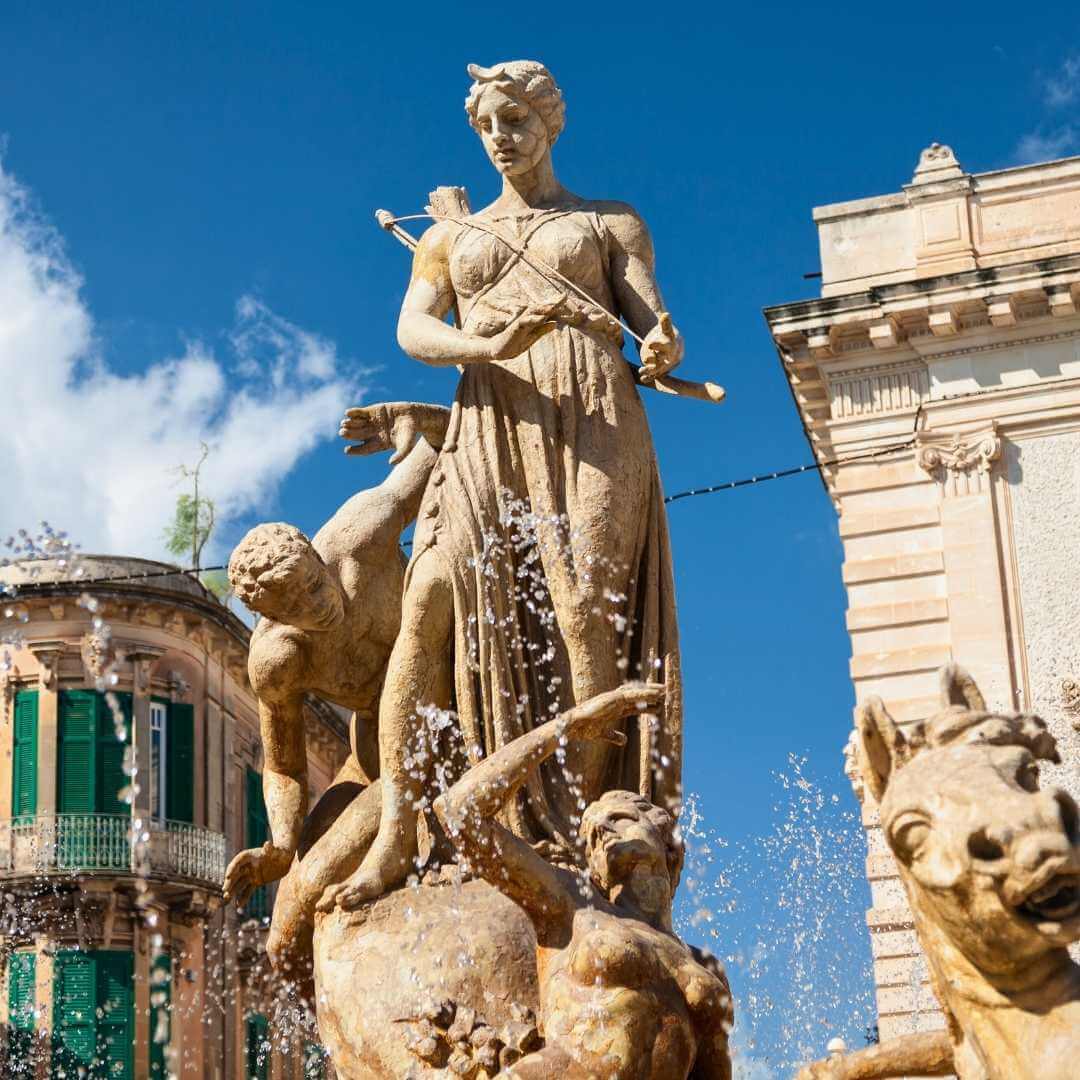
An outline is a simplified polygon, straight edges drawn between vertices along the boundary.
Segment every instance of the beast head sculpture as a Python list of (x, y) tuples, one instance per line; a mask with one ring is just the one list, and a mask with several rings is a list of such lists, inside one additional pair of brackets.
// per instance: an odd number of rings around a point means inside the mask
[(947, 1014), (956, 1072), (962, 1079), (1059, 1080), (1080, 1075), (1080, 971), (1066, 948), (1080, 939), (1080, 815), (1073, 799), (1064, 790), (1040, 787), (1039, 762), (1059, 760), (1055, 740), (1036, 716), (989, 711), (972, 677), (953, 664), (942, 671), (942, 710), (929, 720), (901, 729), (878, 698), (870, 700), (858, 711), (853, 747), (861, 778), (880, 806), (881, 824), (905, 885), (937, 994)]

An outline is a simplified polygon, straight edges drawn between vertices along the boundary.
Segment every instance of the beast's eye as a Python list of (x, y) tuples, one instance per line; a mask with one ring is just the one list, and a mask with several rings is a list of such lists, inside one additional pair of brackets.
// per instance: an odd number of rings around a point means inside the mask
[(913, 859), (925, 843), (930, 833), (930, 824), (924, 817), (912, 815), (901, 819), (893, 825), (890, 834), (891, 842), (898, 856), (907, 860)]
[(1018, 768), (1015, 778), (1020, 787), (1030, 792), (1035, 792), (1039, 790), (1039, 773), (1037, 765), (1034, 761), (1029, 760), (1022, 763)]

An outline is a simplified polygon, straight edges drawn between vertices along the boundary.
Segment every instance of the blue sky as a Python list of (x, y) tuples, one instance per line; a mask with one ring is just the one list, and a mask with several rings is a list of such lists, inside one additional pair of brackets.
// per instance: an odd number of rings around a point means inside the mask
[[(568, 97), (568, 127), (555, 152), (560, 179), (579, 194), (631, 201), (651, 225), (666, 302), (689, 343), (682, 375), (724, 383), (730, 398), (721, 408), (647, 395), (663, 480), (668, 492), (803, 462), (809, 454), (761, 314), (762, 306), (814, 295), (803, 274), (818, 268), (812, 206), (900, 189), (929, 141), (947, 141), (970, 172), (1080, 151), (1080, 41), (1073, 4), (892, 5), (549, 5), (101, 4), (9, 3), (0, 22), (2, 158), (0, 328), (0, 373), (18, 403), (0, 447), (16, 494), (0, 509), (0, 529), (49, 519), (82, 535), (87, 545), (155, 555), (173, 480), (165, 468), (196, 457), (201, 436), (217, 447), (207, 477), (227, 511), (218, 556), (256, 519), (286, 519), (311, 532), (352, 491), (381, 477), (386, 460), (346, 460), (334, 436), (340, 404), (405, 398), (449, 402), (454, 373), (421, 367), (398, 351), (393, 330), (409, 267), (406, 253), (372, 224), (375, 207), (416, 212), (436, 184), (466, 184), (477, 206), (494, 196), (497, 182), (464, 118), (465, 64), (528, 57), (548, 63)], [(777, 773), (794, 750), (842, 808), (854, 805), (839, 766), (852, 708), (835, 513), (814, 476), (681, 502), (671, 507), (687, 684), (686, 779), (713, 830), (745, 843), (773, 828)]]

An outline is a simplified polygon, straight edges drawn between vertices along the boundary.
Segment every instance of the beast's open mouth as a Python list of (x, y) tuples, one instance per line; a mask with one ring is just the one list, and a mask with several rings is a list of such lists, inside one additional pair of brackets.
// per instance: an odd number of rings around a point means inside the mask
[(1043, 886), (1032, 893), (1018, 906), (1017, 911), (1026, 918), (1040, 922), (1062, 922), (1080, 916), (1080, 878), (1075, 875), (1056, 875)]

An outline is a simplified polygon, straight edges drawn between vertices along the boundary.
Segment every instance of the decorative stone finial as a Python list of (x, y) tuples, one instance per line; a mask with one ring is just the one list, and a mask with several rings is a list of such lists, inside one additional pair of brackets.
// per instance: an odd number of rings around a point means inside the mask
[(912, 182), (917, 185), (936, 182), (963, 176), (964, 174), (951, 147), (935, 142), (922, 151)]

